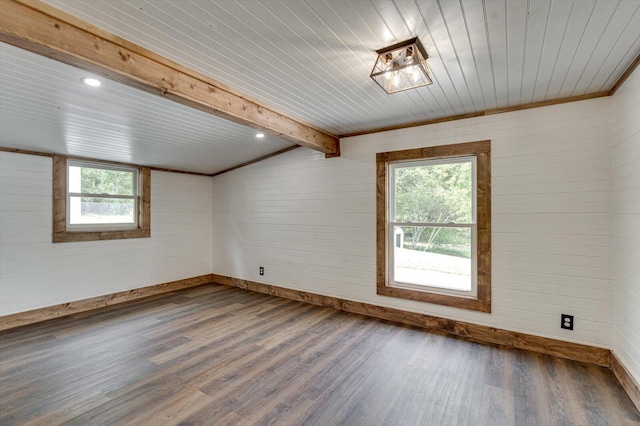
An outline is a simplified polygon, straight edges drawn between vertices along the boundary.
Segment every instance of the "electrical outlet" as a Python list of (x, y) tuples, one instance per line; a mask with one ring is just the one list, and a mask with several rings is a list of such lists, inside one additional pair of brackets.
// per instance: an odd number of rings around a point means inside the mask
[(259, 269), (259, 275), (263, 276), (264, 274), (264, 267), (260, 266)]
[(573, 315), (561, 314), (561, 327), (562, 329), (573, 330), (574, 326), (574, 317)]

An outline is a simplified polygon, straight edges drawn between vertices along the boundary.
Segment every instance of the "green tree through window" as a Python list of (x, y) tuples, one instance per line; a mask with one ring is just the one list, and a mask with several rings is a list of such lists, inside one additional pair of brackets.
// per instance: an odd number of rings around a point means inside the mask
[(100, 194), (125, 195), (134, 195), (133, 182), (133, 173), (129, 171), (123, 171), (95, 168), (83, 167), (81, 171), (81, 192), (85, 193)]
[[(135, 194), (134, 184), (135, 184), (134, 172), (99, 168), (81, 167), (81, 192), (85, 194), (116, 195), (131, 196)], [(128, 216), (132, 214), (136, 204), (129, 199), (120, 199), (97, 197), (82, 197), (82, 213), (86, 215), (92, 214), (105, 215), (117, 215)]]
[[(472, 223), (472, 166), (470, 162), (460, 163), (404, 167), (396, 169), (395, 184), (395, 214), (397, 222), (435, 223)], [(461, 250), (450, 249), (452, 245), (465, 243), (469, 238), (465, 229), (416, 226), (403, 227), (405, 231), (405, 246), (413, 250), (420, 250), (450, 254), (470, 258), (469, 249)]]

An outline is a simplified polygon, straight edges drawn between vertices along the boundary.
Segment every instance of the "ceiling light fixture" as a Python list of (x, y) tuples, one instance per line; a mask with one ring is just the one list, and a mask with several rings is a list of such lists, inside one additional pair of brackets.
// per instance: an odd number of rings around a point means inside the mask
[(265, 134), (264, 136), (264, 133), (258, 133), (254, 136), (257, 138), (264, 138)]
[(81, 81), (85, 84), (92, 87), (98, 87), (101, 85), (101, 81), (97, 79), (88, 77), (86, 77), (81, 79)]
[(371, 73), (370, 76), (379, 86), (389, 94), (423, 86), (432, 84), (432, 79), (427, 64), (428, 56), (418, 38), (416, 37), (411, 39), (377, 50), (378, 57)]

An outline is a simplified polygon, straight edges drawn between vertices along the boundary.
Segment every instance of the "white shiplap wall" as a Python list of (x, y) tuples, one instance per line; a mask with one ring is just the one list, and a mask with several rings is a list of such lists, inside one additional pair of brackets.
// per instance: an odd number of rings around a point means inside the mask
[[(326, 160), (322, 154), (303, 148), (215, 177), (213, 181), (213, 273), (221, 274), (290, 288), (571, 341), (610, 347), (612, 338), (611, 244), (610, 239), (611, 219), (610, 98), (592, 100), (342, 139), (342, 157)], [(379, 152), (479, 140), (492, 139), (493, 237), (493, 314), (487, 314), (376, 295), (375, 219), (375, 153)], [(560, 313), (575, 315), (575, 331), (560, 330)], [(265, 276), (258, 276), (258, 266), (265, 266)]]
[(52, 225), (52, 162), (51, 158), (0, 152), (0, 316), (116, 292), (211, 273), (211, 179), (206, 177), (152, 171), (151, 238), (73, 243), (51, 243)]
[(612, 101), (613, 133), (612, 152), (613, 180), (612, 239), (613, 251), (614, 353), (625, 365), (638, 383), (640, 383), (640, 68), (638, 68), (615, 94)]

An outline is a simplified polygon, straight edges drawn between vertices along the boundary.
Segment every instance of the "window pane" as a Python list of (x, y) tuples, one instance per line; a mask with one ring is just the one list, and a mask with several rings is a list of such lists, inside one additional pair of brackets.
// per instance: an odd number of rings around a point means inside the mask
[(472, 223), (472, 187), (473, 183), (472, 174), (472, 162), (426, 165), (395, 168), (395, 222), (444, 223)]
[(465, 291), (472, 291), (471, 274), (471, 228), (419, 227), (401, 227), (395, 226), (394, 231), (393, 247), (394, 251), (394, 278), (395, 282)]
[(135, 224), (135, 203), (133, 199), (86, 198), (76, 197), (70, 197), (69, 214), (70, 224), (108, 224), (112, 223), (121, 224)]
[[(69, 188), (70, 192), (79, 192), (87, 194), (135, 195), (134, 178), (135, 171), (126, 171), (95, 168), (85, 166), (81, 167), (71, 166), (69, 169)], [(80, 182), (76, 181), (80, 178)]]

